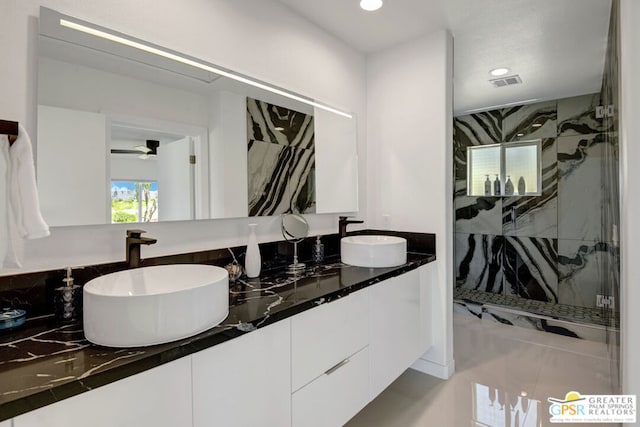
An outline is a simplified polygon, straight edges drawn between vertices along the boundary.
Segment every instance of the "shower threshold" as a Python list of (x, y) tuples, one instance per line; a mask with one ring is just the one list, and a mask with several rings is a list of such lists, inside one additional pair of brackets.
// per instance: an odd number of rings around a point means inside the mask
[(508, 296), (457, 287), (454, 291), (454, 311), (459, 314), (470, 315), (486, 320), (579, 338), (601, 342), (607, 342), (608, 333), (618, 333), (618, 317), (616, 312), (606, 313), (603, 309), (583, 307), (552, 303), (527, 299), (514, 296)]

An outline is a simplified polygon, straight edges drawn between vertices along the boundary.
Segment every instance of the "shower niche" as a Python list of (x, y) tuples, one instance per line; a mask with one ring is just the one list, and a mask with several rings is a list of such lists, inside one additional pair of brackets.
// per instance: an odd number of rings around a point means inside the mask
[(467, 196), (489, 196), (498, 197), (521, 196), (539, 196), (541, 192), (542, 171), (541, 164), (541, 151), (542, 139), (484, 145), (467, 147)]

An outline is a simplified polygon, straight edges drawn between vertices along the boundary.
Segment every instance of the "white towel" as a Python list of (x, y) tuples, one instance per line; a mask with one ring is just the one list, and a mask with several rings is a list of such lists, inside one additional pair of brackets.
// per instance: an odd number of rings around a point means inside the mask
[[(12, 263), (19, 267), (21, 266), (23, 239), (35, 239), (50, 236), (49, 228), (41, 214), (37, 190), (31, 141), (24, 127), (19, 124), (19, 134), (17, 139), (8, 149), (8, 167), (7, 194), (8, 205), (7, 212), (7, 232), (8, 242), (6, 252), (0, 259), (5, 263)], [(5, 135), (1, 146), (8, 147), (8, 139)], [(2, 204), (0, 199), (0, 209)]]
[(42, 216), (39, 203), (36, 181), (31, 141), (23, 126), (19, 124), (19, 134), (17, 139), (9, 149), (10, 163), (10, 185), (9, 200), (19, 233), (23, 238), (34, 239), (50, 236), (49, 228)]

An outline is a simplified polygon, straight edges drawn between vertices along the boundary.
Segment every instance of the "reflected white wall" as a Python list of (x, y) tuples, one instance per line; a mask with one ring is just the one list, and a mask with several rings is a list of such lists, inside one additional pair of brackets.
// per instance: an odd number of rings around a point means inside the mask
[[(110, 210), (108, 206), (108, 195), (109, 191), (107, 165), (105, 161), (107, 150), (106, 135), (107, 135), (105, 114), (87, 112), (44, 106), (38, 108), (38, 129), (46, 134), (48, 138), (40, 141), (40, 156), (51, 160), (37, 163), (38, 190), (41, 195), (40, 200), (41, 211), (46, 222), (51, 226), (61, 226), (71, 224), (81, 225), (110, 222)], [(68, 132), (70, 126), (77, 130), (71, 134)]]

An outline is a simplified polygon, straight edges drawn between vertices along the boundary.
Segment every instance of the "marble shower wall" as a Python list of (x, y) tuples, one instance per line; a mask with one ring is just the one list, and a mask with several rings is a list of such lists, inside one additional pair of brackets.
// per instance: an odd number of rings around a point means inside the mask
[(502, 197), (485, 197), (467, 196), (467, 147), (471, 146), (495, 144), (502, 141), (502, 115), (501, 110), (494, 110), (455, 118), (453, 127), (455, 184), (454, 207), (456, 214), (455, 231), (459, 232), (489, 234), (502, 234), (501, 214), (502, 210)]
[[(454, 118), (455, 216), (455, 242), (456, 286), (530, 299), (594, 308), (597, 294), (602, 294), (606, 270), (612, 261), (611, 246), (607, 236), (602, 234), (603, 206), (606, 202), (605, 179), (605, 158), (607, 125), (594, 114), (600, 102), (600, 93), (580, 96), (462, 116)], [(540, 196), (484, 197), (467, 197), (467, 167), (466, 148), (470, 146), (533, 140), (542, 139), (542, 191)]]
[(287, 213), (315, 213), (315, 164), (314, 119), (312, 115), (303, 113), (255, 99), (247, 98), (248, 177), (249, 216), (276, 215)]
[(455, 242), (456, 286), (485, 292), (498, 293), (503, 293), (504, 282), (503, 277), (504, 273), (503, 266), (505, 240), (504, 236), (480, 234), (455, 233)]

